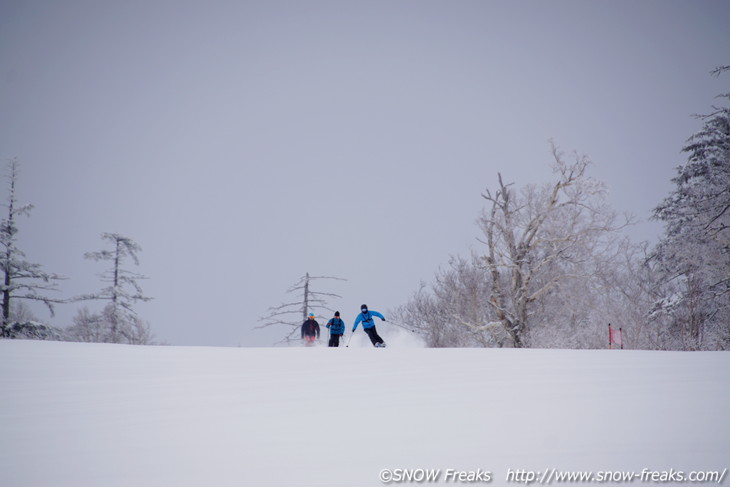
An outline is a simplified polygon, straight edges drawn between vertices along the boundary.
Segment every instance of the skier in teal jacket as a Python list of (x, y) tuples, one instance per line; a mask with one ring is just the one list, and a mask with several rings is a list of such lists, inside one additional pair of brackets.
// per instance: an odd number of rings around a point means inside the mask
[(385, 318), (380, 312), (368, 310), (366, 303), (361, 306), (361, 311), (356, 318), (352, 331), (354, 333), (356, 330), (358, 325), (362, 322), (364, 330), (370, 339), (374, 347), (381, 348), (386, 346), (382, 338), (378, 335), (373, 318), (373, 317), (377, 317), (386, 322)]
[(340, 317), (340, 312), (336, 311), (333, 318), (330, 319), (326, 325), (326, 326), (330, 331), (330, 339), (328, 345), (330, 347), (339, 347), (339, 340), (343, 335), (345, 331), (345, 326), (343, 321)]

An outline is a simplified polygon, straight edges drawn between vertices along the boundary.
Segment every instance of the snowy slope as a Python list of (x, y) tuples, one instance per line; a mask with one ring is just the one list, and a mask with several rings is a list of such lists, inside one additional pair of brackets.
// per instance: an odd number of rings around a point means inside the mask
[[(635, 470), (722, 470), (730, 466), (730, 353), (387, 348), (313, 348), (267, 349), (143, 347), (2, 340), (0, 350), (0, 486), (98, 487), (107, 486), (380, 486), (379, 473), (384, 468), (456, 469), (491, 472), (493, 485), (505, 485), (509, 469), (602, 471)], [(443, 479), (435, 484), (456, 485)]]

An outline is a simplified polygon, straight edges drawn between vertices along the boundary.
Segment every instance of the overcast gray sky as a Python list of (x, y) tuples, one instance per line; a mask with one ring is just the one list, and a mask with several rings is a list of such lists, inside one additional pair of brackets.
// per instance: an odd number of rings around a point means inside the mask
[[(635, 213), (641, 222), (632, 232), (636, 239), (655, 239), (660, 227), (645, 220), (670, 189), (673, 168), (685, 160), (679, 149), (701, 124), (690, 115), (709, 111), (716, 95), (728, 91), (729, 77), (709, 77), (712, 67), (730, 63), (730, 1), (436, 1), (424, 0), (312, 1), (0, 0), (0, 159), (16, 157), (23, 163), (18, 198), (37, 207), (20, 225), (20, 243), (30, 260), (66, 277), (59, 298), (99, 290), (102, 264), (83, 260), (83, 253), (102, 249), (101, 232), (116, 232), (135, 239), (143, 248), (137, 270), (151, 278), (142, 287), (155, 300), (136, 308), (160, 340), (179, 345), (271, 345), (285, 330), (251, 331), (268, 307), (286, 300), (285, 289), (306, 272), (349, 279), (319, 288), (344, 296), (332, 303), (350, 323), (362, 302), (383, 313), (402, 303), (452, 255), (478, 248), (476, 220), (482, 206), (481, 191), (494, 185), (497, 172), (519, 184), (550, 180), (549, 138), (566, 151), (585, 153), (595, 162), (591, 174), (609, 184), (615, 208)], [(53, 319), (40, 307), (37, 316), (59, 327), (69, 324), (80, 303), (61, 306)]]

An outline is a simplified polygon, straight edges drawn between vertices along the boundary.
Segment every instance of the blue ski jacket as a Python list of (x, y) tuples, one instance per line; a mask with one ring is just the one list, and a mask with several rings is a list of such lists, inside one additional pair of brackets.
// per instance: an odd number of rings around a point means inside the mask
[(343, 320), (339, 318), (331, 318), (326, 325), (332, 335), (343, 335), (345, 331), (345, 326)]
[(363, 322), (363, 329), (368, 329), (374, 326), (373, 316), (378, 317), (385, 322), (385, 318), (381, 313), (374, 311), (370, 310), (365, 313), (359, 313), (355, 320), (354, 325), (352, 331), (355, 332), (359, 323)]

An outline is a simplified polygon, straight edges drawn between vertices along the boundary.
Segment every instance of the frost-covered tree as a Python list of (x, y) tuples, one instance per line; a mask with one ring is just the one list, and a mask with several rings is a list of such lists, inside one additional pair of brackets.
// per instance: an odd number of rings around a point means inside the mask
[[(73, 320), (73, 325), (66, 329), (64, 335), (67, 341), (101, 343), (124, 343), (136, 345), (147, 345), (152, 343), (153, 337), (148, 325), (135, 315), (126, 315), (121, 321), (112, 304), (107, 304), (101, 313), (92, 313), (86, 307), (78, 311)], [(117, 326), (117, 336), (122, 337), (112, 342), (113, 332), (111, 326)]]
[(125, 261), (130, 258), (135, 265), (139, 265), (138, 253), (143, 249), (130, 238), (114, 233), (103, 233), (101, 239), (111, 244), (111, 250), (107, 249), (99, 251), (86, 253), (84, 257), (91, 260), (108, 262), (110, 267), (99, 275), (101, 280), (109, 285), (98, 292), (81, 296), (76, 300), (102, 300), (109, 301), (100, 315), (92, 315), (86, 310), (81, 310), (75, 319), (74, 325), (67, 330), (71, 340), (89, 341), (87, 337), (94, 337), (94, 341), (114, 343), (147, 344), (151, 341), (150, 327), (140, 319), (134, 310), (134, 304), (152, 300), (145, 296), (138, 281), (147, 277), (130, 271), (124, 267)]
[[(675, 186), (671, 193), (654, 211), (654, 218), (664, 223), (665, 231), (661, 240), (654, 250), (650, 260), (659, 277), (655, 291), (657, 301), (651, 319), (662, 321), (666, 334), (662, 342), (663, 348), (682, 349), (730, 349), (730, 107), (714, 107), (713, 113), (699, 117), (703, 122), (702, 129), (688, 140), (682, 151), (688, 154), (687, 162), (676, 169), (677, 174), (672, 180)], [(720, 97), (730, 99), (730, 93)]]
[(600, 273), (606, 260), (615, 255), (619, 230), (629, 223), (629, 217), (622, 219), (607, 203), (607, 192), (605, 184), (587, 176), (587, 169), (590, 163), (587, 157), (575, 155), (574, 161), (568, 163), (562, 154), (553, 146), (555, 182), (542, 185), (529, 185), (518, 192), (498, 176), (498, 187), (493, 191), (488, 189), (483, 195), (487, 205), (480, 220), (486, 250), (483, 260), (490, 277), (489, 303), (503, 329), (511, 338), (515, 347), (534, 346), (538, 343), (531, 343), (531, 334), (557, 320), (569, 320), (577, 328), (585, 321), (580, 313), (570, 313), (570, 295), (562, 296), (563, 306), (548, 308), (548, 304), (555, 304), (555, 293), (569, 285), (581, 290), (596, 285), (595, 279)]
[(56, 281), (61, 280), (61, 276), (43, 271), (40, 264), (32, 263), (25, 259), (25, 253), (17, 246), (18, 225), (18, 217), (29, 215), (34, 205), (19, 205), (16, 192), (20, 165), (16, 158), (7, 163), (8, 194), (5, 206), (6, 212), (0, 225), (0, 268), (3, 274), (2, 291), (2, 336), (11, 336), (10, 329), (12, 323), (11, 306), (17, 299), (41, 302), (47, 306), (51, 314), (54, 315), (54, 305), (64, 302), (63, 300), (50, 298), (46, 293), (58, 290)]
[(91, 312), (86, 306), (78, 311), (76, 315), (73, 319), (73, 325), (69, 327), (65, 330), (65, 336), (69, 341), (80, 342), (102, 343), (107, 341), (110, 335), (108, 323), (103, 320), (101, 314)]
[[(596, 292), (592, 293), (590, 309), (598, 312), (603, 319), (596, 319), (602, 336), (606, 330), (606, 323), (610, 322), (623, 329), (623, 337), (625, 348), (640, 349), (658, 349), (655, 330), (647, 323), (647, 317), (653, 306), (652, 290), (654, 285), (655, 277), (651, 267), (646, 264), (648, 243), (644, 242), (636, 244), (625, 238), (619, 244), (619, 251), (600, 274)], [(605, 343), (605, 335), (601, 339), (601, 344)]]
[(409, 299), (408, 303), (396, 309), (394, 314), (397, 322), (401, 322), (409, 329), (417, 330), (429, 347), (496, 347), (509, 346), (511, 343), (501, 326), (483, 327), (497, 318), (488, 303), (489, 291), (489, 275), (478, 256), (472, 255), (470, 259), (457, 256), (451, 258), (447, 267), (438, 271), (431, 284), (422, 283), (418, 291)]
[(10, 320), (14, 322), (30, 322), (28, 321), (38, 322), (40, 321), (32, 310), (25, 302), (16, 300), (11, 304)]
[(281, 342), (289, 344), (299, 340), (300, 327), (307, 318), (309, 313), (314, 313), (317, 318), (322, 318), (321, 311), (335, 312), (328, 306), (327, 298), (341, 298), (338, 294), (315, 291), (312, 287), (313, 281), (324, 280), (346, 280), (341, 278), (328, 276), (311, 276), (307, 273), (285, 292), (294, 296), (295, 300), (268, 309), (269, 314), (261, 318), (263, 324), (254, 328), (259, 329), (274, 326), (283, 326), (289, 330)]
[(61, 339), (62, 335), (62, 331), (48, 324), (41, 322), (34, 314), (30, 307), (22, 301), (14, 300), (11, 307), (9, 324), (5, 329), (5, 336), (9, 338), (18, 339), (55, 340)]
[(607, 205), (607, 192), (604, 184), (587, 176), (588, 158), (577, 156), (569, 164), (553, 146), (555, 182), (547, 184), (526, 186), (518, 191), (498, 177), (498, 189), (483, 194), (487, 204), (479, 221), (486, 249), (485, 255), (472, 255), (471, 259), (452, 258), (448, 268), (439, 271), (431, 285), (423, 284), (406, 305), (397, 310), (397, 319), (422, 333), (430, 347), (450, 346), (596, 348), (604, 348), (607, 322), (620, 323), (633, 336), (642, 330), (639, 320), (644, 318), (648, 306), (642, 280), (629, 280), (635, 267), (641, 265), (640, 246), (633, 245), (619, 231), (632, 220), (627, 216), (621, 217)]

